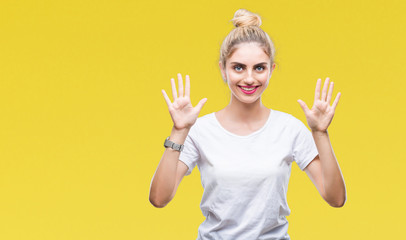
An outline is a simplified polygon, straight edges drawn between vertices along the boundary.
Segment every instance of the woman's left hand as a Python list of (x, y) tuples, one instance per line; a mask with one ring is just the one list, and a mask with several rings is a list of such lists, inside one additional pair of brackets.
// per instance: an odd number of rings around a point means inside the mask
[(339, 92), (336, 97), (334, 101), (332, 106), (330, 106), (331, 99), (333, 90), (333, 82), (330, 83), (330, 88), (327, 96), (327, 90), (328, 86), (329, 78), (326, 78), (322, 92), (321, 100), (320, 97), (320, 93), (321, 79), (318, 78), (315, 91), (315, 97), (312, 109), (309, 109), (305, 103), (299, 99), (298, 101), (304, 112), (306, 116), (307, 122), (309, 126), (313, 132), (327, 132), (327, 129), (331, 122), (335, 112), (336, 107), (338, 103), (341, 93)]

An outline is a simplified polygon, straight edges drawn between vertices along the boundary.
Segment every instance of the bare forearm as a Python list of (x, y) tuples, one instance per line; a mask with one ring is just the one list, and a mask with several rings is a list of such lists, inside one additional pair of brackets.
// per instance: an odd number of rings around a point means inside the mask
[(327, 131), (324, 132), (312, 131), (312, 134), (318, 150), (322, 169), (323, 183), (326, 201), (330, 204), (334, 206), (342, 206), (346, 199), (346, 192), (344, 180), (341, 171), (330, 142), (329, 136)]
[[(157, 206), (161, 207), (167, 204), (170, 200), (171, 195), (175, 186), (178, 159), (179, 159), (180, 152), (175, 150), (171, 148), (166, 148), (161, 159), (156, 171), (152, 179), (150, 190), (150, 197), (149, 195), (150, 202)], [(179, 144), (184, 144), (184, 143), (190, 129), (177, 130), (173, 127), (169, 140)]]

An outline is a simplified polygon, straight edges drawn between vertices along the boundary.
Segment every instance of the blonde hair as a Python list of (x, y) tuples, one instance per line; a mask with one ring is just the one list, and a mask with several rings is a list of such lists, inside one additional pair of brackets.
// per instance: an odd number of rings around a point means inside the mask
[[(238, 9), (235, 13), (233, 19), (231, 20), (236, 28), (235, 28), (227, 35), (222, 44), (220, 50), (220, 62), (225, 70), (227, 59), (238, 49), (237, 45), (241, 43), (245, 43), (254, 42), (258, 43), (259, 45), (269, 57), (271, 66), (274, 62), (275, 49), (272, 41), (266, 32), (263, 31), (260, 27), (261, 23), (261, 19), (259, 15), (251, 12), (245, 9)], [(224, 81), (226, 82), (226, 79), (222, 76)]]

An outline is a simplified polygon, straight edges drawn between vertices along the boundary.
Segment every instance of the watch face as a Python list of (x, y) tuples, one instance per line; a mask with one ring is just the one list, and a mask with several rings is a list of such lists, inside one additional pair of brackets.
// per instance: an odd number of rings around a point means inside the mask
[(169, 136), (166, 140), (165, 138), (164, 147), (170, 147), (171, 146), (169, 140), (168, 141)]

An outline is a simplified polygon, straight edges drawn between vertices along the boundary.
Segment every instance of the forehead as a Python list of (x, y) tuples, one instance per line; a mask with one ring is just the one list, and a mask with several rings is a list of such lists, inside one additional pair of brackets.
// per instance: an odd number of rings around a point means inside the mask
[(231, 62), (236, 61), (242, 63), (250, 63), (255, 64), (258, 62), (266, 62), (270, 59), (266, 54), (262, 48), (256, 43), (241, 43), (236, 46), (237, 49), (235, 51), (230, 58), (228, 62)]

